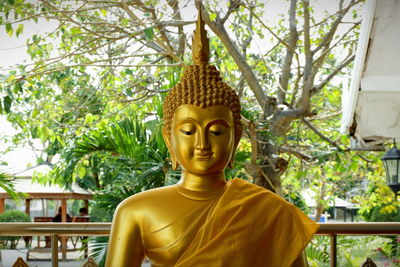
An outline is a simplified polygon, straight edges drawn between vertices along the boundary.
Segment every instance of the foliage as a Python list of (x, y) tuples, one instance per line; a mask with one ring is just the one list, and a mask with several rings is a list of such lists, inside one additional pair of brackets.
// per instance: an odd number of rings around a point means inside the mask
[[(121, 2), (109, 1), (94, 2), (80, 1), (39, 1), (34, 3), (21, 0), (0, 3), (0, 22), (9, 35), (19, 35), (23, 30), (22, 22), (28, 21), (32, 23), (45, 19), (56, 22), (55, 30), (47, 35), (34, 35), (27, 41), (27, 50), (33, 63), (16, 66), (9, 72), (2, 71), (0, 82), (1, 110), (20, 132), (12, 139), (18, 143), (40, 139), (43, 145), (39, 160), (51, 162), (56, 155), (66, 153), (64, 148), (102, 124), (116, 121), (132, 103), (139, 103), (143, 115), (149, 111), (149, 105), (160, 100), (160, 96), (177, 82), (182, 70), (190, 60), (190, 47), (187, 43), (189, 29), (184, 26), (191, 24), (196, 15), (192, 3), (148, 1)], [(339, 151), (338, 145), (334, 146), (337, 136), (332, 130), (337, 128), (337, 122), (318, 122), (318, 118), (337, 113), (341, 88), (335, 84), (335, 78), (348, 74), (359, 26), (358, 9), (362, 1), (340, 1), (331, 11), (320, 11), (309, 1), (292, 1), (283, 5), (289, 12), (282, 10), (282, 14), (269, 20), (264, 13), (266, 2), (252, 0), (239, 2), (229, 1), (204, 3), (204, 19), (210, 30), (211, 60), (221, 71), (226, 82), (236, 89), (241, 98), (244, 110), (245, 134), (250, 140), (251, 158), (234, 173), (243, 177), (253, 177), (256, 183), (281, 193), (281, 176), (289, 163), (299, 165), (292, 155), (313, 164), (316, 159), (324, 157), (319, 151)], [(316, 147), (308, 138), (295, 139), (293, 132), (309, 123), (309, 119), (313, 119), (315, 128), (308, 127), (305, 131), (323, 133), (317, 138), (332, 141)], [(255, 131), (250, 132), (250, 124), (255, 125)]]
[(18, 194), (14, 191), (13, 183), (12, 185), (12, 179), (10, 179), (10, 175), (6, 174), (8, 173), (0, 172), (0, 187), (4, 190), (5, 190), (7, 194), (13, 198), (15, 200), (19, 199), (18, 198)]
[(310, 213), (310, 206), (309, 208), (304, 198), (299, 191), (295, 190), (294, 191), (292, 186), (290, 191), (290, 189), (286, 191), (285, 192), (284, 198), (291, 203), (300, 209), (303, 213), (308, 214)]
[[(0, 222), (31, 222), (31, 220), (29, 216), (23, 212), (16, 210), (8, 210), (0, 214)], [(14, 249), (15, 249), (17, 245), (19, 240), (22, 237), (18, 236), (2, 236), (0, 239), (3, 243), (2, 244), (5, 248)]]
[(117, 205), (124, 199), (136, 193), (147, 189), (164, 185), (165, 181), (165, 175), (169, 169), (169, 164), (167, 160), (167, 150), (161, 136), (159, 119), (140, 122), (138, 118), (132, 115), (115, 122), (105, 123), (83, 135), (69, 146), (63, 149), (62, 158), (50, 176), (55, 178), (51, 181), (60, 182), (67, 186), (75, 180), (84, 188), (88, 188), (96, 192), (95, 199), (91, 211), (92, 221), (111, 221), (112, 215)]
[[(373, 261), (378, 255), (381, 248), (386, 246), (390, 239), (381, 237), (369, 237), (347, 236), (339, 236), (337, 241), (338, 251), (338, 266), (348, 267), (361, 266), (369, 256)], [(315, 267), (330, 266), (329, 257), (330, 253), (329, 242), (329, 237), (317, 236), (316, 235), (306, 249), (306, 253), (309, 265)]]
[(17, 192), (14, 190), (13, 179), (11, 175), (5, 172), (2, 172), (0, 169), (0, 188), (2, 188), (13, 200), (18, 202), (21, 199), (27, 197), (27, 194), (19, 192)]
[[(358, 212), (363, 218), (365, 220), (369, 222), (400, 222), (400, 201), (386, 184), (383, 167), (375, 167), (374, 164), (382, 164), (378, 158), (376, 161), (371, 164), (373, 166), (367, 176), (368, 184), (364, 192), (357, 194), (354, 198), (359, 204), (361, 208)], [(390, 242), (389, 242), (380, 250), (388, 257), (398, 258), (399, 254), (400, 245), (397, 237), (392, 237)]]
[(242, 139), (239, 144), (236, 152), (234, 156), (234, 165), (232, 169), (228, 167), (225, 170), (225, 175), (226, 179), (241, 178), (247, 180), (251, 179), (245, 171), (247, 162), (250, 157), (251, 151), (251, 147), (248, 141), (244, 139)]
[(105, 261), (107, 252), (108, 244), (108, 237), (104, 236), (99, 236), (101, 237), (97, 237), (91, 238), (89, 242), (90, 246), (90, 257), (94, 259), (98, 265), (100, 267), (104, 267), (105, 265)]
[[(176, 84), (185, 66), (190, 63), (189, 27), (196, 16), (192, 2), (170, 1), (68, 1), (50, 0), (33, 2), (16, 0), (0, 2), (0, 23), (9, 35), (20, 35), (23, 30), (22, 22), (36, 23), (44, 18), (56, 24), (54, 31), (47, 34), (33, 35), (27, 42), (27, 51), (33, 63), (15, 66), (11, 71), (0, 70), (0, 110), (19, 131), (12, 139), (17, 144), (40, 140), (42, 144), (38, 160), (58, 163), (52, 181), (69, 186), (75, 179), (81, 186), (96, 191), (95, 208), (90, 211), (102, 220), (109, 220), (114, 209), (123, 198), (151, 187), (173, 183), (180, 175), (170, 170), (166, 150), (159, 133), (162, 101), (166, 91)], [(319, 214), (334, 196), (351, 199), (361, 206), (361, 212), (366, 214), (380, 206), (386, 213), (398, 204), (379, 180), (383, 175), (377, 155), (348, 152), (349, 139), (339, 134), (342, 82), (350, 74), (360, 22), (358, 15), (362, 0), (337, 1), (335, 7), (328, 10), (318, 10), (318, 3), (310, 1), (275, 1), (285, 4), (285, 9), (274, 17), (267, 16), (277, 12), (266, 12), (269, 2), (252, 0), (248, 1), (211, 1), (204, 4), (204, 19), (210, 30), (211, 61), (221, 72), (224, 80), (236, 90), (241, 98), (245, 140), (241, 142), (234, 169), (227, 171), (227, 176), (245, 178), (285, 196), (295, 202), (300, 199), (299, 192), (308, 186), (316, 192)], [(362, 182), (367, 177), (375, 185), (366, 191)], [(316, 255), (322, 254), (314, 249)]]
[(400, 266), (400, 238), (395, 236), (392, 236), (388, 238), (392, 241), (385, 244), (385, 245), (380, 248), (380, 252), (385, 255), (388, 259), (392, 259), (392, 262), (396, 264), (396, 266)]
[(62, 153), (62, 159), (54, 171), (53, 177), (62, 181), (66, 186), (70, 185), (74, 178), (74, 171), (82, 179), (92, 176), (95, 180), (95, 186), (91, 189), (102, 189), (104, 184), (109, 184), (114, 180), (122, 177), (119, 176), (127, 175), (135, 169), (140, 169), (143, 177), (150, 172), (162, 172), (167, 154), (167, 150), (163, 142), (158, 121), (149, 121), (145, 123), (140, 122), (136, 117), (129, 118), (127, 117), (114, 123), (103, 124), (97, 129), (90, 131), (82, 136), (68, 147), (64, 148), (65, 153)]
[(400, 210), (397, 206), (394, 210), (388, 207), (392, 207), (394, 203), (388, 203), (388, 205), (379, 205), (372, 208), (369, 212), (365, 211), (362, 214), (366, 221), (373, 222), (400, 222)]
[(383, 167), (379, 157), (369, 164), (370, 170), (366, 176), (368, 182), (368, 186), (364, 192), (357, 195), (355, 199), (359, 204), (361, 208), (358, 213), (367, 221), (375, 222), (390, 221), (400, 221), (399, 215), (400, 211), (398, 207), (400, 206), (400, 201), (386, 184)]
[[(367, 202), (360, 203), (360, 197), (372, 192), (366, 192), (368, 177), (382, 175), (383, 167), (377, 154), (372, 152), (351, 152), (342, 150), (325, 151), (325, 144), (318, 142), (318, 136), (307, 131), (303, 128), (299, 128), (296, 137), (304, 140), (312, 144), (315, 150), (313, 153), (316, 158), (311, 162), (302, 161), (298, 158), (290, 159), (291, 163), (282, 178), (285, 194), (289, 195), (299, 191), (303, 192), (305, 188), (309, 188), (315, 195), (316, 210), (317, 216), (323, 213), (328, 207), (328, 203), (332, 202), (336, 196), (353, 203), (354, 205), (363, 207)], [(382, 192), (375, 192), (378, 202)], [(342, 137), (345, 142), (348, 138)], [(336, 117), (336, 123), (340, 119)]]
[[(111, 222), (113, 214), (119, 203), (128, 197), (142, 191), (143, 184), (139, 181), (135, 179), (128, 179), (124, 180), (120, 179), (113, 182), (113, 184), (108, 186), (103, 190), (99, 192), (94, 198), (95, 202), (91, 209), (94, 211), (104, 211), (101, 213), (106, 213), (99, 219), (102, 219), (98, 221), (102, 221)], [(96, 217), (92, 219), (95, 221)]]
[(0, 214), (0, 222), (29, 222), (31, 221), (29, 216), (23, 212), (16, 210), (9, 210)]
[(326, 267), (330, 266), (329, 249), (329, 243), (326, 237), (322, 236), (314, 236), (313, 238), (305, 250), (308, 262), (311, 267), (317, 266), (320, 267)]

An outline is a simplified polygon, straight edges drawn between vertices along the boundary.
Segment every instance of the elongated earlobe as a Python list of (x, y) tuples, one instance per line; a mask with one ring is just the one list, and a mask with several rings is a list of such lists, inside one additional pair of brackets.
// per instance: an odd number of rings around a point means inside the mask
[(170, 153), (171, 162), (172, 166), (172, 169), (175, 170), (177, 169), (179, 165), (174, 154), (171, 144), (170, 135), (169, 135), (167, 130), (164, 126), (162, 129), (162, 133), (164, 141)]
[(176, 157), (171, 154), (171, 159), (172, 169), (175, 170), (179, 167), (179, 165), (175, 158)]

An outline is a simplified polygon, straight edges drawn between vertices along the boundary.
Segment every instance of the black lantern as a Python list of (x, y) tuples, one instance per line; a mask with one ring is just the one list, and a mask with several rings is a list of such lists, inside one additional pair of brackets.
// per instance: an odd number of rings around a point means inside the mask
[(394, 148), (392, 148), (386, 152), (384, 156), (381, 158), (384, 163), (386, 174), (387, 180), (387, 184), (392, 190), (396, 195), (400, 190), (400, 180), (399, 182), (400, 174), (400, 150), (397, 148), (395, 142), (393, 147)]

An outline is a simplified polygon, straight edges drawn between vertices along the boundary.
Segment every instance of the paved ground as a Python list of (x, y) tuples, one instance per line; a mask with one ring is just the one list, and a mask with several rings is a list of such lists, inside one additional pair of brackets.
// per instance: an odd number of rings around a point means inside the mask
[[(18, 250), (0, 250), (0, 267), (11, 267), (17, 259), (19, 257), (21, 257), (27, 262), (30, 267), (51, 267), (52, 265), (51, 260), (50, 262), (51, 254), (49, 253), (36, 253), (30, 254), (30, 258), (35, 260), (26, 261), (27, 250), (22, 248)], [(83, 252), (79, 251), (67, 252), (67, 261), (61, 261), (61, 252), (59, 255), (60, 258), (59, 263), (59, 267), (81, 267), (86, 262), (83, 258)], [(150, 263), (146, 261), (143, 263), (142, 267), (150, 267)], [(46, 258), (48, 260), (42, 260)]]
[[(60, 260), (59, 265), (59, 267), (79, 267), (83, 266), (84, 263), (79, 261), (73, 261), (61, 262)], [(31, 261), (27, 264), (31, 267), (51, 267), (52, 265), (53, 264), (49, 261), (37, 261), (33, 262)], [(147, 262), (143, 264), (142, 267), (148, 267), (152, 266)], [(3, 266), (0, 262), (0, 266), (3, 267), (12, 267), (10, 266)]]
[[(75, 261), (61, 262), (60, 260), (59, 265), (59, 267), (81, 267), (83, 264), (83, 262), (73, 262)], [(49, 261), (45, 262), (28, 262), (29, 266), (32, 267), (51, 267), (51, 262)], [(149, 267), (151, 266), (150, 263), (146, 262), (141, 266), (144, 267)], [(5, 265), (4, 267), (6, 267)]]
[[(17, 250), (0, 250), (0, 267), (11, 267), (17, 259), (18, 257), (22, 257), (26, 261), (30, 267), (51, 267), (51, 253), (45, 252), (41, 252), (29, 253), (29, 259), (32, 260), (27, 260), (28, 249), (24, 248), (24, 243), (21, 239), (18, 245)], [(85, 262), (83, 258), (84, 252), (78, 250), (76, 251), (71, 251), (67, 253), (67, 257), (68, 261), (59, 261), (59, 267), (78, 267), (82, 266)], [(38, 243), (35, 237), (31, 244), (31, 247), (36, 248), (39, 244), (40, 248), (45, 246), (45, 243), (43, 239), (38, 245)], [(73, 244), (70, 240), (67, 244), (67, 248), (73, 248)], [(81, 244), (77, 244), (76, 248), (79, 248)], [(61, 258), (61, 253), (59, 253), (59, 258)]]

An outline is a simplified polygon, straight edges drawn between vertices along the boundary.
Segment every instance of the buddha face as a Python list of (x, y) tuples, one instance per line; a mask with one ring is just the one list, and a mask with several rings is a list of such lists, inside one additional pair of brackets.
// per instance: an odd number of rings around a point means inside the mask
[(171, 157), (179, 163), (184, 170), (192, 174), (201, 175), (210, 174), (223, 171), (232, 157), (235, 148), (234, 135), (234, 121), (232, 112), (228, 107), (221, 105), (217, 105), (204, 108), (200, 108), (194, 105), (186, 104), (178, 107), (175, 111), (172, 119), (171, 128), (171, 133), (170, 137), (164, 127), (163, 131), (164, 139), (170, 151)]

